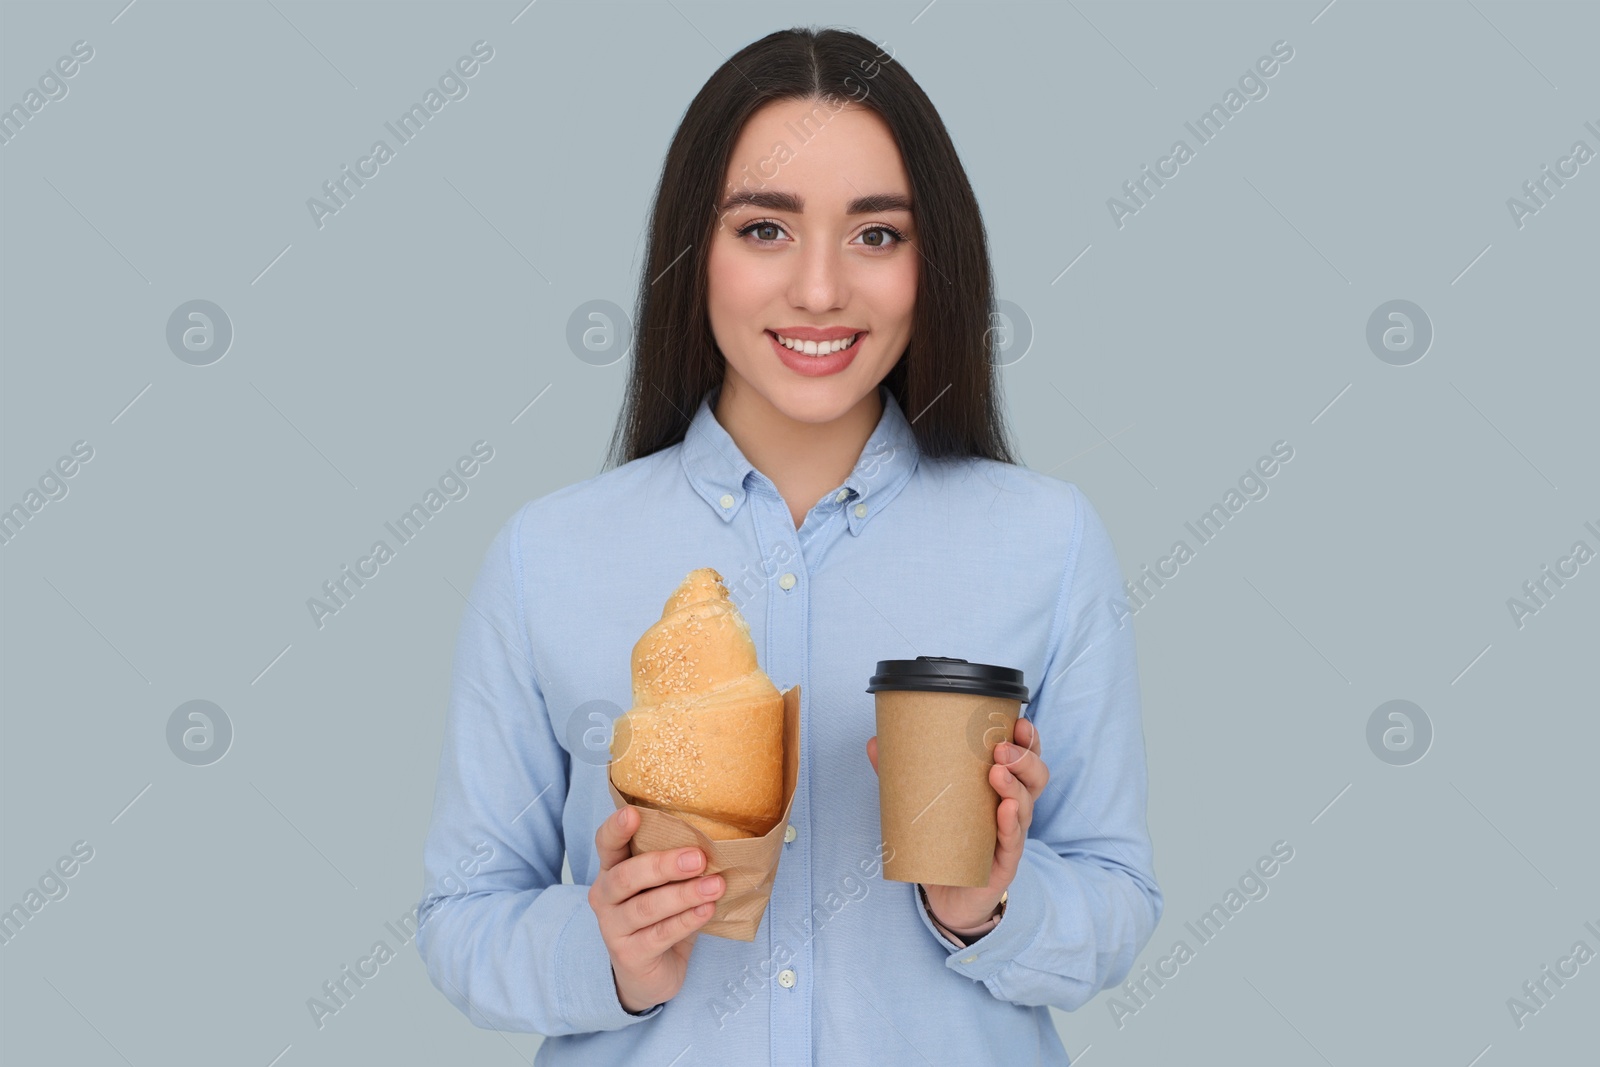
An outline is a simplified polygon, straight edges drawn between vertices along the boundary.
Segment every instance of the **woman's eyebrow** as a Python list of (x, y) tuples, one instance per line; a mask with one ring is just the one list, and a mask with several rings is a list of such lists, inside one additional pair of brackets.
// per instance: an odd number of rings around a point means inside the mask
[[(750, 206), (770, 210), (804, 214), (804, 200), (796, 194), (773, 190), (748, 190), (731, 195), (721, 206), (721, 211), (725, 213), (741, 206)], [(846, 214), (855, 215), (897, 210), (912, 211), (909, 197), (894, 193), (879, 193), (856, 198), (847, 203)]]

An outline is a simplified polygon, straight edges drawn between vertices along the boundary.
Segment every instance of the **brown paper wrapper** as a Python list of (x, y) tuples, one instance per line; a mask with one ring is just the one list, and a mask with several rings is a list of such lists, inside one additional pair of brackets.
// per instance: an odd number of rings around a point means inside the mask
[(884, 858), (883, 879), (962, 887), (978, 887), (988, 884), (996, 845), (999, 796), (987, 780), (996, 743), (1010, 739), (1021, 707), (1018, 699), (934, 692), (881, 690), (875, 694), (881, 838), (893, 850)]
[(608, 775), (608, 788), (617, 809), (630, 804), (640, 809), (641, 822), (629, 841), (630, 857), (644, 852), (696, 846), (704, 851), (709, 861), (699, 876), (722, 874), (726, 884), (712, 916), (701, 928), (702, 933), (747, 942), (754, 940), (774, 884), (797, 782), (799, 753), (800, 688), (797, 684), (784, 692), (783, 774), (782, 813), (770, 831), (760, 838), (715, 841), (677, 817), (655, 809), (620, 791)]

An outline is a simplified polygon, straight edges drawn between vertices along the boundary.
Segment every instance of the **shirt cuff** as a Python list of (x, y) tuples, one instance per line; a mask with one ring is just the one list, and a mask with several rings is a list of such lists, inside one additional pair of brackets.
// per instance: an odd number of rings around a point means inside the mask
[(996, 926), (968, 945), (961, 945), (940, 932), (927, 908), (921, 902), (921, 893), (911, 887), (917, 898), (917, 908), (925, 924), (949, 949), (945, 967), (974, 980), (987, 982), (1032, 944), (1039, 934), (1044, 914), (1046, 889), (1037, 866), (1025, 849), (1016, 876), (1007, 888), (1007, 903), (1005, 912)]
[(655, 1017), (663, 1010), (664, 1002), (640, 1014), (629, 1012), (620, 1002), (610, 957), (598, 925), (598, 917), (586, 901), (578, 906), (560, 934), (555, 954), (556, 964), (557, 1000), (563, 1015), (574, 1030), (581, 1033), (614, 1030)]

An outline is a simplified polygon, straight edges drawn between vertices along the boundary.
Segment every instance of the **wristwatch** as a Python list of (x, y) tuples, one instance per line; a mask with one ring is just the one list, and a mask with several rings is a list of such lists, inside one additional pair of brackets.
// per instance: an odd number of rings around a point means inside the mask
[(946, 926), (937, 919), (928, 901), (925, 889), (921, 883), (917, 883), (922, 902), (936, 928), (964, 946), (968, 946), (994, 929), (999, 923), (1005, 913), (1008, 896), (1008, 889), (1003, 891), (994, 911), (989, 918), (977, 926), (958, 931)]

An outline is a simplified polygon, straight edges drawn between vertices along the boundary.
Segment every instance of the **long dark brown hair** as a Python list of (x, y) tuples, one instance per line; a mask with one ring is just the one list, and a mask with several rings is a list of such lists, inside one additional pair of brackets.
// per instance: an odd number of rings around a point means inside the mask
[(821, 98), (836, 108), (843, 102), (872, 109), (892, 131), (909, 177), (920, 262), (911, 341), (883, 382), (910, 420), (921, 453), (933, 458), (975, 456), (1015, 464), (997, 397), (990, 325), (995, 308), (986, 236), (976, 198), (944, 124), (923, 90), (893, 57), (859, 34), (836, 29), (793, 28), (774, 32), (748, 45), (717, 69), (690, 103), (668, 149), (656, 191), (635, 313), (634, 355), (624, 404), (609, 450), (607, 466), (638, 459), (681, 441), (704, 393), (722, 383), (726, 364), (714, 340), (707, 307), (709, 241), (714, 236), (731, 151), (750, 115), (774, 100)]

